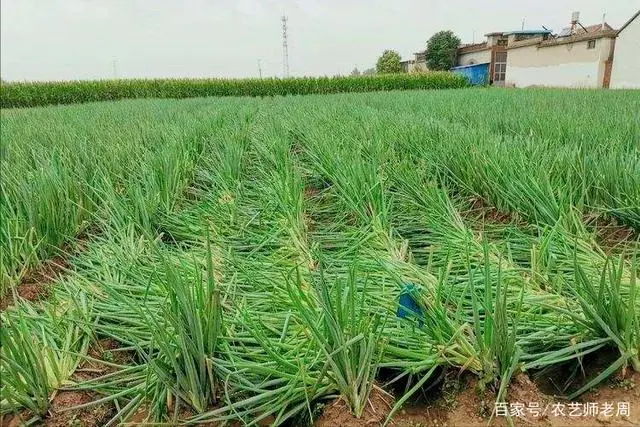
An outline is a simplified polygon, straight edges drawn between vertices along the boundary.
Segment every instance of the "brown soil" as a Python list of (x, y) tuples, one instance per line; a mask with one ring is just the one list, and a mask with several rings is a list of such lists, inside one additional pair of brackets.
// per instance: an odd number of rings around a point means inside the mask
[(304, 212), (303, 213), (303, 221), (305, 225), (306, 229), (307, 232), (310, 233), (314, 232), (315, 228), (315, 224), (316, 224), (311, 215), (309, 215), (306, 211)]
[(303, 143), (297, 138), (295, 138), (290, 148), (290, 152), (293, 156), (297, 156), (301, 155), (304, 151), (303, 147)]
[[(56, 256), (33, 269), (27, 272), (23, 277), (15, 290), (18, 296), (29, 301), (36, 301), (47, 297), (50, 292), (49, 285), (60, 277), (70, 266), (67, 260), (61, 256)], [(15, 303), (13, 294), (9, 288), (0, 301), (0, 311)]]
[(305, 199), (310, 199), (316, 197), (320, 192), (320, 190), (314, 187), (310, 186), (305, 186), (304, 190), (303, 195)]
[[(607, 218), (594, 214), (585, 214), (583, 217), (583, 223), (595, 231), (596, 243), (607, 253), (618, 253), (628, 248), (634, 242), (640, 242), (640, 231), (618, 223), (615, 218)], [(469, 209), (460, 213), (466, 218), (478, 221), (482, 224), (505, 225), (513, 225), (526, 226), (527, 222), (518, 217), (518, 215), (510, 212), (502, 212), (481, 198), (475, 197), (468, 198), (469, 204)]]
[[(44, 420), (44, 426), (63, 427), (75, 426), (96, 427), (104, 425), (115, 413), (115, 407), (110, 403), (106, 403), (96, 406), (82, 409), (60, 412), (64, 409), (91, 402), (101, 397), (97, 394), (89, 391), (61, 391), (54, 396), (48, 416)], [(119, 343), (112, 339), (101, 339), (89, 349), (88, 354), (92, 358), (100, 360), (108, 360), (112, 363), (123, 364), (130, 362), (133, 357), (133, 353), (128, 351), (119, 351)], [(117, 368), (92, 360), (87, 360), (74, 372), (74, 378), (78, 381), (84, 381), (96, 378), (114, 372)]]
[(489, 205), (481, 198), (474, 197), (469, 199), (470, 205), (469, 211), (461, 212), (462, 215), (468, 218), (474, 218), (483, 222), (481, 223), (487, 223), (501, 225), (505, 225), (518, 223), (516, 216), (508, 212), (502, 212), (493, 206)]
[[(123, 424), (127, 426), (147, 426), (154, 425), (153, 421), (150, 418), (149, 410), (147, 406), (142, 406)], [(205, 422), (197, 424), (198, 426), (207, 427), (219, 427), (223, 426), (228, 427), (241, 427), (243, 424), (239, 421), (233, 420), (226, 422)], [(186, 420), (196, 415), (194, 412), (187, 408), (179, 410), (178, 419), (181, 420)], [(257, 423), (258, 426), (263, 427), (271, 426), (275, 420), (275, 417), (269, 416)]]
[(608, 402), (613, 402), (614, 406), (619, 402), (629, 402), (630, 412), (629, 417), (608, 417), (600, 416), (596, 418), (603, 424), (620, 425), (636, 425), (640, 426), (640, 372), (633, 372), (628, 370), (624, 376), (621, 372), (614, 378), (594, 390), (588, 392), (580, 397), (580, 401), (585, 402), (597, 402), (601, 404)]
[[(580, 407), (580, 416), (569, 416), (571, 409), (570, 402), (545, 394), (538, 387), (526, 374), (519, 374), (513, 379), (508, 389), (507, 398), (509, 407), (516, 408), (521, 404), (524, 412), (524, 417), (511, 417), (515, 426), (554, 427), (623, 426), (640, 425), (640, 373), (633, 372), (624, 379), (618, 377), (577, 399), (575, 405)], [(505, 416), (495, 416), (494, 409), (495, 395), (489, 391), (481, 392), (478, 387), (478, 379), (469, 373), (457, 379), (456, 394), (445, 396), (444, 390), (435, 390), (429, 393), (435, 398), (427, 402), (408, 402), (393, 418), (389, 425), (393, 427), (484, 427), (488, 426), (505, 427), (509, 425)], [(383, 407), (373, 416), (368, 412), (360, 420), (352, 416), (343, 400), (337, 400), (327, 406), (321, 418), (316, 422), (315, 426), (346, 426), (351, 427), (378, 426), (383, 422), (392, 405), (390, 398), (386, 396), (384, 402), (376, 401), (375, 395), (372, 400), (374, 407)], [(582, 415), (583, 404), (596, 403), (598, 408), (603, 408), (606, 403), (614, 403), (614, 415), (607, 417), (601, 414)], [(616, 416), (615, 412), (618, 402), (629, 402), (630, 417)], [(561, 405), (564, 410), (564, 416), (552, 411)], [(534, 404), (539, 406), (539, 414), (535, 413)]]
[[(61, 255), (54, 256), (53, 258), (38, 265), (26, 272), (15, 289), (15, 293), (20, 297), (29, 301), (36, 301), (46, 298), (50, 293), (49, 285), (53, 282), (57, 280), (69, 270), (71, 266), (68, 260), (69, 254), (77, 254), (86, 250), (91, 236), (99, 234), (100, 230), (95, 225), (84, 230), (76, 236), (73, 244), (65, 244), (60, 251)], [(15, 303), (14, 294), (11, 289), (7, 289), (4, 295), (0, 295), (0, 311), (4, 310)]]
[[(154, 425), (151, 415), (147, 406), (142, 406), (123, 424), (127, 426), (150, 426)], [(184, 420), (192, 417), (196, 414), (188, 409), (181, 409), (178, 414), (178, 420)], [(207, 427), (217, 427), (223, 425), (222, 423), (212, 422), (207, 422), (203, 423), (199, 423), (198, 426)], [(235, 422), (226, 424), (231, 427), (238, 427), (242, 424)]]
[(129, 359), (130, 353), (125, 353), (121, 351), (116, 351), (120, 349), (120, 343), (114, 339), (108, 338), (100, 339), (97, 344), (89, 348), (88, 354), (89, 356), (97, 359), (101, 359), (105, 356), (105, 352), (109, 351), (114, 351), (114, 355), (119, 354), (120, 356), (115, 358), (114, 363), (126, 363)]
[[(77, 426), (88, 427), (102, 427), (114, 414), (114, 408), (108, 404), (104, 404), (83, 409), (63, 411), (66, 409), (91, 402), (97, 398), (93, 393), (82, 391), (61, 391), (56, 393), (52, 400), (49, 412), (45, 418), (36, 425), (41, 425), (51, 427), (73, 427)], [(7, 415), (0, 417), (0, 427), (17, 427), (22, 425), (31, 418), (30, 414), (25, 410), (19, 416)]]
[[(580, 416), (569, 416), (571, 409), (571, 402), (564, 401), (546, 396), (550, 404), (549, 415), (543, 420), (547, 423), (530, 424), (534, 425), (559, 427), (563, 426), (576, 427), (601, 426), (607, 425), (616, 426), (640, 426), (640, 373), (633, 372), (623, 379), (619, 376), (574, 400), (580, 406)], [(613, 413), (609, 416), (603, 413), (582, 416), (583, 405), (595, 402), (599, 413), (606, 404), (613, 404)], [(630, 412), (629, 416), (616, 415), (617, 407), (620, 402), (629, 402)], [(564, 403), (564, 416), (556, 416), (551, 412), (554, 404)]]
[[(41, 425), (51, 427), (102, 427), (115, 413), (115, 409), (112, 404), (107, 403), (82, 409), (69, 410), (67, 409), (80, 405), (89, 403), (99, 398), (97, 394), (87, 391), (58, 391), (53, 398), (47, 414), (37, 425)], [(18, 416), (8, 414), (0, 418), (0, 427), (17, 427), (22, 425), (32, 417), (26, 410)]]
[[(607, 403), (614, 403), (614, 416), (599, 415), (568, 417), (570, 403), (543, 393), (525, 374), (519, 374), (514, 378), (508, 390), (508, 400), (511, 405), (522, 403), (526, 414), (524, 418), (512, 418), (515, 426), (551, 427), (640, 426), (640, 373), (633, 372), (622, 378), (621, 374), (607, 383), (587, 393), (577, 400), (580, 404), (596, 403), (600, 409)], [(450, 398), (441, 397), (430, 403), (408, 403), (394, 417), (389, 426), (396, 427), (425, 427), (429, 426), (446, 427), (480, 427), (491, 426), (504, 427), (508, 425), (505, 417), (495, 417), (490, 421), (490, 414), (493, 409), (495, 396), (488, 392), (482, 393), (478, 390), (476, 378), (471, 375), (460, 377), (460, 393)], [(364, 414), (360, 419), (353, 417), (344, 399), (337, 399), (327, 405), (322, 416), (314, 423), (316, 427), (344, 426), (348, 427), (381, 426), (393, 405), (393, 398), (376, 387), (372, 393)], [(113, 408), (109, 404), (78, 411), (58, 412), (62, 409), (93, 401), (96, 397), (88, 393), (65, 391), (57, 394), (53, 400), (50, 415), (45, 421), (45, 426), (102, 426), (113, 413)], [(142, 407), (125, 425), (152, 425), (146, 420), (148, 413)], [(630, 417), (615, 416), (617, 402), (629, 402)], [(0, 421), (0, 426), (19, 426), (20, 420), (6, 417)], [(565, 404), (565, 416), (555, 416), (551, 409), (558, 404)], [(539, 403), (541, 415), (534, 417), (529, 411), (531, 403)], [(181, 418), (188, 418), (194, 414), (182, 410)], [(23, 414), (23, 419), (29, 419), (28, 415)], [(211, 423), (206, 425), (215, 426), (220, 424)], [(227, 425), (235, 426), (240, 424), (232, 423)], [(268, 425), (268, 421), (259, 425)]]
[(446, 409), (436, 406), (431, 407), (427, 406), (422, 407), (418, 405), (414, 405), (408, 404), (395, 415), (389, 426), (396, 427), (420, 427), (424, 426), (435, 427), (443, 427), (452, 424), (448, 424), (448, 414)]
[[(600, 409), (607, 403), (613, 403), (615, 409), (618, 402), (629, 402), (630, 410), (630, 417), (614, 416), (606, 417), (601, 414), (588, 416), (569, 416), (570, 403), (542, 393), (535, 383), (522, 373), (514, 378), (508, 389), (508, 400), (510, 405), (524, 404), (525, 418), (512, 418), (515, 426), (552, 427), (581, 427), (610, 425), (615, 426), (625, 426), (640, 425), (640, 373), (634, 373), (625, 380), (618, 379), (582, 396), (579, 400), (581, 411), (585, 403), (596, 403)], [(490, 420), (490, 414), (493, 410), (495, 397), (490, 393), (480, 393), (477, 387), (477, 380), (470, 376), (460, 379), (463, 383), (462, 391), (452, 400), (441, 398), (429, 406), (417, 407), (408, 406), (395, 416), (391, 425), (406, 427), (430, 426), (465, 427), (484, 427), (488, 425), (500, 427), (508, 425), (506, 417), (495, 417)], [(557, 416), (552, 412), (554, 405), (563, 404), (565, 416)], [(531, 403), (537, 403), (540, 408), (540, 414), (535, 416)]]
[[(495, 396), (487, 391), (481, 392), (478, 387), (478, 381), (476, 377), (469, 375), (463, 379), (464, 385), (462, 392), (456, 397), (454, 405), (448, 407), (449, 411), (446, 416), (445, 426), (486, 426), (493, 409), (493, 405), (495, 400)], [(506, 425), (505, 420), (495, 419), (493, 424), (499, 426)]]
[(56, 394), (52, 401), (48, 417), (45, 418), (43, 425), (50, 427), (67, 427), (71, 426), (94, 427), (103, 426), (114, 414), (114, 407), (110, 404), (105, 403), (100, 405), (82, 409), (61, 411), (79, 405), (89, 403), (97, 399), (97, 397), (94, 393), (83, 391), (63, 391)]
[(345, 400), (341, 398), (336, 399), (325, 407), (323, 414), (315, 421), (314, 426), (319, 427), (334, 427), (338, 426), (345, 427), (376, 426), (380, 426), (385, 420), (393, 405), (393, 397), (375, 386), (371, 393), (363, 414), (361, 418), (356, 418), (351, 412)]
[[(94, 359), (107, 361), (116, 364), (125, 365), (131, 362), (134, 356), (134, 352), (130, 351), (125, 351), (119, 350), (120, 345), (116, 340), (110, 339), (101, 339), (96, 344), (89, 348), (88, 355)], [(80, 381), (84, 381), (96, 378), (116, 371), (117, 368), (94, 360), (86, 360), (78, 367), (74, 373), (74, 377)]]
[[(488, 392), (479, 392), (477, 378), (469, 373), (457, 379), (459, 383), (457, 387), (460, 391), (453, 395), (442, 395), (432, 403), (422, 406), (417, 405), (404, 408), (394, 417), (391, 425), (399, 427), (446, 426), (485, 427), (489, 421), (489, 417), (493, 409), (495, 396)], [(506, 426), (506, 420), (492, 420), (491, 426)], [(434, 394), (439, 392), (434, 390)]]
[(583, 219), (584, 223), (595, 230), (595, 235), (597, 243), (601, 246), (606, 253), (615, 253), (623, 250), (634, 241), (638, 242), (640, 238), (640, 233), (629, 227), (620, 224), (613, 218), (605, 218), (585, 215)]
[(142, 425), (149, 422), (149, 416), (148, 407), (142, 406), (128, 419), (125, 425)]
[(0, 415), (0, 427), (16, 427), (21, 426), (31, 419), (31, 416), (29, 412), (25, 410), (20, 413), (19, 415), (15, 415), (11, 414)]

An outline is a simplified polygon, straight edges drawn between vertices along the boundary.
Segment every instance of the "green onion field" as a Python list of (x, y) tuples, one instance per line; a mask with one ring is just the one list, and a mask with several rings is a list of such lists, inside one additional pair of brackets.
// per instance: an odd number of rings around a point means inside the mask
[[(426, 393), (436, 393), (450, 377), (472, 376), (478, 392), (490, 396), (489, 423), (494, 402), (511, 401), (514, 380), (525, 375), (533, 381), (564, 375), (547, 394), (559, 399), (578, 400), (591, 389), (640, 371), (640, 91), (466, 88), (272, 97), (217, 97), (182, 99), (135, 99), (1, 110), (0, 287), (3, 296), (0, 337), (0, 410), (4, 417), (28, 425), (43, 425), (60, 416), (89, 425), (86, 413), (98, 418), (94, 426), (128, 423), (210, 425), (314, 425), (337, 397), (355, 420), (370, 417), (372, 395), (389, 403), (376, 424), (401, 425), (402, 410)], [(58, 395), (83, 397), (61, 410)], [(606, 355), (606, 363), (594, 363), (596, 355)]]

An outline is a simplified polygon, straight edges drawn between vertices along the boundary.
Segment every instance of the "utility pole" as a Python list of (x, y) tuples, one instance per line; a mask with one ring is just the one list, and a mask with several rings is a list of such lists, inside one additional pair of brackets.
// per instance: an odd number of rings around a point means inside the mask
[(283, 60), (283, 77), (285, 78), (289, 77), (289, 73), (288, 50), (287, 27), (287, 18), (284, 14), (281, 18), (282, 24), (282, 38)]
[(522, 22), (521, 30), (523, 30), (524, 32), (525, 20), (526, 18), (523, 17)]
[(261, 65), (261, 61), (259, 58), (257, 61), (258, 70), (259, 74), (259, 78), (262, 79), (262, 72)]
[(112, 62), (113, 78), (116, 79), (117, 79), (117, 60), (115, 59), (113, 59)]

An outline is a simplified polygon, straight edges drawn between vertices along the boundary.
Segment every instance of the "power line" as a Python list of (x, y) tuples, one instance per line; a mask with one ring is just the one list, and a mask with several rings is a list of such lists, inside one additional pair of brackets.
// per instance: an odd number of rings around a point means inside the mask
[(288, 50), (287, 27), (287, 18), (284, 14), (281, 18), (282, 24), (282, 37), (283, 59), (283, 77), (289, 77), (289, 69)]

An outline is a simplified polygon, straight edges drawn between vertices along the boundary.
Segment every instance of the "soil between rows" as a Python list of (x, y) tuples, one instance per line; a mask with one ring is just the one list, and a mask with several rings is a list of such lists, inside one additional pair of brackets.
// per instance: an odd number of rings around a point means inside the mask
[[(508, 399), (511, 404), (523, 404), (527, 413), (524, 418), (512, 418), (516, 426), (550, 427), (625, 426), (640, 425), (640, 373), (629, 371), (627, 377), (622, 378), (621, 373), (575, 400), (581, 404), (594, 403), (601, 409), (606, 404), (614, 404), (614, 416), (600, 414), (568, 416), (570, 403), (542, 392), (536, 383), (523, 373), (515, 377), (509, 387)], [(488, 392), (482, 393), (478, 390), (476, 377), (468, 372), (455, 379), (454, 395), (446, 385), (426, 391), (427, 396), (414, 395), (393, 418), (389, 425), (393, 427), (484, 427), (488, 425), (502, 427), (509, 425), (505, 417), (491, 417), (495, 396)], [(42, 425), (56, 427), (71, 426), (100, 427), (114, 415), (116, 409), (110, 404), (78, 410), (64, 410), (100, 398), (97, 394), (89, 392), (62, 391), (53, 396), (51, 409)], [(362, 418), (358, 419), (349, 410), (344, 400), (339, 398), (323, 405), (321, 414), (314, 423), (314, 427), (369, 427), (382, 425), (394, 403), (394, 396), (374, 387)], [(131, 418), (127, 425), (150, 425), (144, 422), (146, 411), (142, 410)], [(4, 417), (0, 422), (0, 426), (14, 427), (21, 425), (20, 417)], [(617, 405), (623, 402), (629, 403), (630, 416), (616, 416)], [(538, 404), (541, 411), (546, 408), (546, 414), (534, 417), (526, 410), (533, 404)], [(565, 416), (555, 416), (550, 409), (559, 404), (565, 405)], [(28, 414), (23, 414), (22, 419), (29, 419)], [(107, 340), (105, 346), (114, 345)]]

